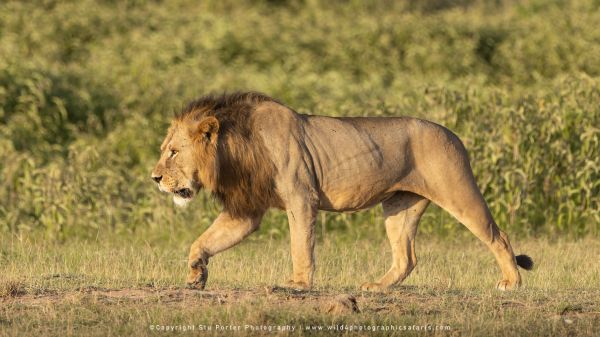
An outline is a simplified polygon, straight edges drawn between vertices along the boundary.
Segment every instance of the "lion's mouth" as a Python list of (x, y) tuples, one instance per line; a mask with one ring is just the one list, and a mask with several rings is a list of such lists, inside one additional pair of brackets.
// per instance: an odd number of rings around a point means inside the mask
[(188, 188), (181, 188), (183, 189), (176, 190), (174, 193), (180, 197), (185, 199), (189, 199), (192, 198), (192, 190)]

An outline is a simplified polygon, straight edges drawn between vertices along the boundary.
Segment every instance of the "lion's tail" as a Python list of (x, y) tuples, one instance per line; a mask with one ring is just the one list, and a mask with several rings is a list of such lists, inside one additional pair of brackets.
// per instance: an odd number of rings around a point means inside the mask
[(514, 258), (516, 258), (516, 262), (518, 266), (526, 270), (530, 270), (533, 268), (534, 264), (533, 260), (527, 255), (519, 255)]

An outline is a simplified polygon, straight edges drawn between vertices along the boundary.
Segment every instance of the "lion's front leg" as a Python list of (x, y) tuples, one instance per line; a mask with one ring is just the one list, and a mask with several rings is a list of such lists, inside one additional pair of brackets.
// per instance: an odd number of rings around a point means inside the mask
[(258, 229), (262, 215), (250, 217), (234, 217), (226, 212), (222, 212), (213, 223), (191, 246), (188, 261), (189, 272), (186, 280), (187, 284), (195, 288), (204, 289), (208, 276), (208, 269), (207, 267), (209, 258), (220, 252), (232, 247), (240, 242), (251, 233)]
[(287, 211), (290, 230), (291, 252), (293, 267), (293, 275), (286, 285), (295, 289), (310, 289), (312, 285), (314, 270), (314, 246), (315, 240), (314, 233), (314, 229), (317, 211), (316, 206), (304, 199), (299, 198), (296, 202), (292, 202)]
[[(192, 247), (190, 250), (188, 261), (188, 274), (186, 279), (186, 283), (191, 287), (196, 288), (203, 290), (205, 288), (206, 282), (208, 278), (208, 256), (202, 256), (204, 254), (196, 252), (198, 251)], [(199, 255), (203, 257), (200, 258), (196, 257)]]

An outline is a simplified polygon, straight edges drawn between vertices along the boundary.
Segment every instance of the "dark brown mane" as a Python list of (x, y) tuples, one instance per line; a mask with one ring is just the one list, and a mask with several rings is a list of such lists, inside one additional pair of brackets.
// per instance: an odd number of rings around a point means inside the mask
[(254, 92), (244, 92), (216, 96), (212, 95), (202, 97), (189, 103), (175, 118), (180, 121), (191, 120), (199, 121), (206, 116), (214, 116), (219, 122), (219, 127), (216, 156), (217, 156), (216, 189), (211, 192), (222, 203), (226, 211), (235, 216), (255, 216), (263, 213), (267, 208), (280, 205), (281, 201), (276, 194), (274, 181), (275, 169), (274, 165), (268, 156), (262, 140), (253, 131), (252, 114), (257, 104), (269, 101), (278, 102), (265, 95)]
[(238, 110), (237, 113), (244, 113), (241, 108), (244, 106), (254, 106), (259, 103), (269, 101), (280, 103), (278, 101), (264, 94), (257, 92), (234, 92), (236, 93), (216, 95), (210, 94), (189, 102), (186, 107), (183, 108), (181, 112), (176, 113), (175, 119), (182, 120), (189, 118), (196, 120), (208, 115), (214, 115), (219, 112), (225, 110)]

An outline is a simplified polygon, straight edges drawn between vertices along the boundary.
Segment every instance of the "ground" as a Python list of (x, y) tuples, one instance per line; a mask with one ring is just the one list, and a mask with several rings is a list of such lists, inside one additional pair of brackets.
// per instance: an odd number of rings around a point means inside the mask
[(318, 243), (316, 285), (313, 291), (293, 291), (278, 287), (290, 270), (289, 248), (286, 241), (263, 238), (252, 240), (214, 258), (210, 263), (210, 275), (206, 291), (185, 289), (185, 243), (169, 242), (158, 245), (133, 241), (129, 244), (105, 241), (48, 244), (13, 237), (4, 237), (0, 258), (0, 335), (42, 335), (49, 336), (90, 335), (221, 335), (226, 332), (236, 335), (302, 335), (306, 334), (337, 335), (342, 331), (349, 335), (404, 335), (408, 332), (420, 335), (498, 335), (502, 336), (597, 335), (600, 324), (600, 278), (597, 257), (600, 253), (600, 241), (590, 239), (577, 241), (513, 240), (516, 251), (530, 254), (537, 264), (532, 272), (522, 271), (524, 287), (514, 292), (501, 292), (492, 288), (500, 275), (492, 256), (481, 243), (467, 238), (448, 242), (438, 239), (421, 238), (417, 243), (419, 265), (404, 284), (384, 293), (366, 293), (359, 290), (360, 283), (380, 276), (389, 264), (389, 249), (385, 243), (362, 239), (352, 240), (327, 240)]

